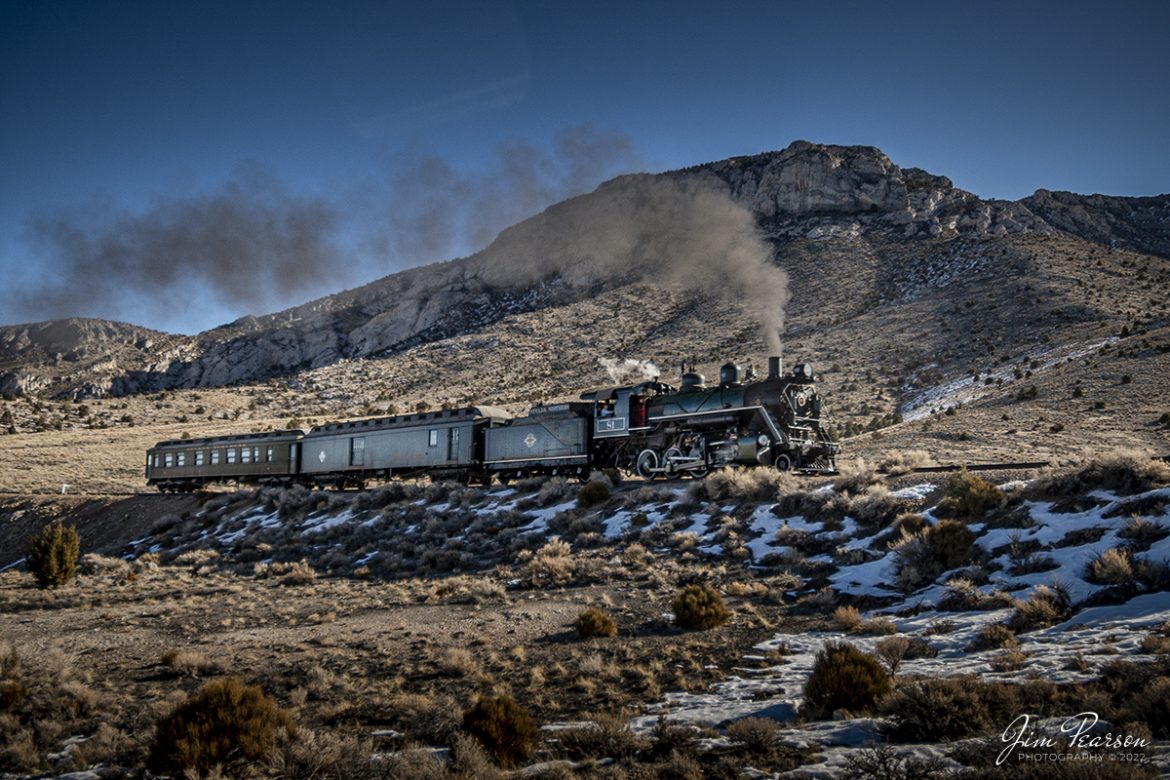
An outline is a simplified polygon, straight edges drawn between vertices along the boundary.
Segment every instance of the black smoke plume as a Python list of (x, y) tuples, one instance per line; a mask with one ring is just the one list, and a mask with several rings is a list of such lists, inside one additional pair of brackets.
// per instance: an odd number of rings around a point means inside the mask
[(488, 169), (475, 172), (457, 170), (450, 162), (439, 157), (401, 155), (389, 165), (386, 195), (373, 201), (380, 210), (370, 222), (375, 228), (370, 242), (375, 254), (391, 258), (400, 264), (413, 265), (447, 259), (484, 248), (503, 230), (563, 199), (586, 192), (610, 177), (636, 169), (640, 163), (629, 138), (586, 124), (557, 132), (550, 151), (519, 140), (497, 146), (494, 162)]
[(22, 320), (40, 320), (72, 316), (97, 316), (159, 327), (182, 319), (218, 324), (205, 318), (226, 309), (238, 315), (267, 313), (407, 268), (479, 250), (505, 228), (638, 163), (629, 138), (585, 125), (558, 132), (549, 150), (516, 140), (501, 146), (489, 168), (473, 173), (461, 172), (441, 157), (400, 154), (381, 176), (354, 184), (347, 197), (303, 196), (291, 193), (275, 174), (254, 164), (244, 164), (220, 190), (206, 195), (174, 194), (161, 197), (140, 213), (103, 205), (32, 215), (26, 235), (45, 259), (36, 288), (0, 293), (0, 303)]
[(84, 314), (124, 319), (115, 313), (134, 309), (146, 317), (167, 320), (210, 300), (243, 313), (252, 308), (276, 306), (338, 277), (337, 258), (332, 239), (340, 218), (335, 208), (324, 199), (293, 196), (274, 176), (254, 166), (242, 166), (222, 189), (209, 195), (160, 197), (142, 214), (98, 207), (32, 216), (28, 229), (31, 240), (48, 254), (39, 288), (16, 294), (16, 309), (35, 320)]

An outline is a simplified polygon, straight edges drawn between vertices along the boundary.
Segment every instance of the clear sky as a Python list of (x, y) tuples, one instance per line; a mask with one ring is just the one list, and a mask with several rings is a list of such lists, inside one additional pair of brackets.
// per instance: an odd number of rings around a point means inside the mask
[(922, 167), (984, 197), (1020, 198), (1039, 188), (1147, 196), (1170, 191), (1170, 3), (1166, 2), (655, 2), (286, 2), (5, 0), (0, 6), (0, 324), (86, 314), (186, 333), (297, 303), (410, 266), (469, 253), (506, 225), (623, 171), (666, 169), (786, 147), (793, 140), (879, 146), (899, 165)]

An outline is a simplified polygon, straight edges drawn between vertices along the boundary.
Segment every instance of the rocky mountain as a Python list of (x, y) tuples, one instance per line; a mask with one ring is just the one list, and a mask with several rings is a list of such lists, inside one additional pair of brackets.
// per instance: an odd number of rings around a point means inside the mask
[(39, 323), (0, 327), (0, 395), (9, 396), (44, 393), (55, 395), (67, 392), (81, 396), (101, 395), (109, 392), (113, 379), (131, 371), (162, 367), (195, 354), (194, 345), (185, 337), (167, 334), (128, 324), (95, 319), (71, 318)]
[[(714, 162), (664, 174), (622, 176), (503, 231), (491, 245), (473, 256), (393, 274), (370, 284), (270, 315), (246, 318), (192, 337), (170, 336), (123, 324), (78, 319), (0, 328), (0, 392), (77, 398), (165, 389), (225, 386), (331, 365), (345, 359), (382, 356), (479, 330), (515, 314), (571, 305), (642, 282), (690, 285), (696, 296), (718, 288), (726, 271), (722, 252), (738, 248), (738, 237), (757, 225), (774, 262), (791, 275), (788, 333), (859, 315), (887, 303), (913, 300), (983, 269), (1011, 275), (1032, 262), (1016, 250), (1021, 241), (1073, 241), (1170, 258), (1170, 195), (1128, 198), (1040, 191), (1018, 202), (987, 200), (955, 187), (947, 177), (895, 165), (877, 148), (829, 146), (797, 141), (784, 150)], [(747, 277), (731, 297), (760, 293)]]

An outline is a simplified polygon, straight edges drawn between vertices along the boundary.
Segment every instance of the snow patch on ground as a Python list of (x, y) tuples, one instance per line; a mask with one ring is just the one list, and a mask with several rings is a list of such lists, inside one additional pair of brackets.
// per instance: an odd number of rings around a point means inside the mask
[[(990, 395), (1003, 393), (1002, 386), (1012, 382), (1025, 383), (1026, 379), (1016, 380), (1015, 373), (1017, 366), (1013, 364), (1002, 364), (980, 373), (978, 381), (970, 375), (939, 384), (921, 391), (899, 406), (899, 411), (906, 422), (913, 421), (930, 415), (932, 411), (941, 413), (950, 407), (966, 405)], [(1023, 356), (1020, 361), (1037, 362), (1037, 367), (1029, 370), (1035, 372), (1048, 370), (1061, 363), (1083, 357), (1117, 341), (1119, 337), (1111, 337), (1091, 344), (1068, 344)], [(992, 384), (985, 384), (989, 378)]]

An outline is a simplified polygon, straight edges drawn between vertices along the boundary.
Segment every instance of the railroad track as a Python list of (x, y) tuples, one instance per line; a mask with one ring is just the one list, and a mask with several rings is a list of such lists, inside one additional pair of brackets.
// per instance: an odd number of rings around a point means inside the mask
[[(1049, 467), (1053, 465), (1050, 461), (1023, 461), (1015, 462), (951, 464), (911, 468), (908, 473), (928, 474), (933, 473), (951, 473), (959, 471), (983, 471), (1036, 470)], [(154, 491), (136, 492), (121, 492), (86, 493), (70, 492), (63, 495), (87, 498), (120, 497), (164, 497), (164, 495)], [(29, 496), (43, 496), (62, 495), (58, 493), (44, 493), (32, 494), (8, 490), (0, 490), (0, 495)], [(656, 484), (663, 485), (693, 481), (676, 477), (652, 481)], [(1153, 456), (1152, 459), (1170, 463), (1170, 455)], [(636, 480), (628, 478), (622, 481), (627, 484), (633, 484)]]
[(1015, 462), (960, 464), (929, 466), (919, 467), (910, 469), (910, 473), (943, 473), (960, 471), (964, 470), (969, 471), (1027, 470), (1034, 470), (1048, 467), (1052, 465), (1050, 461), (1029, 461), (1025, 462)]

